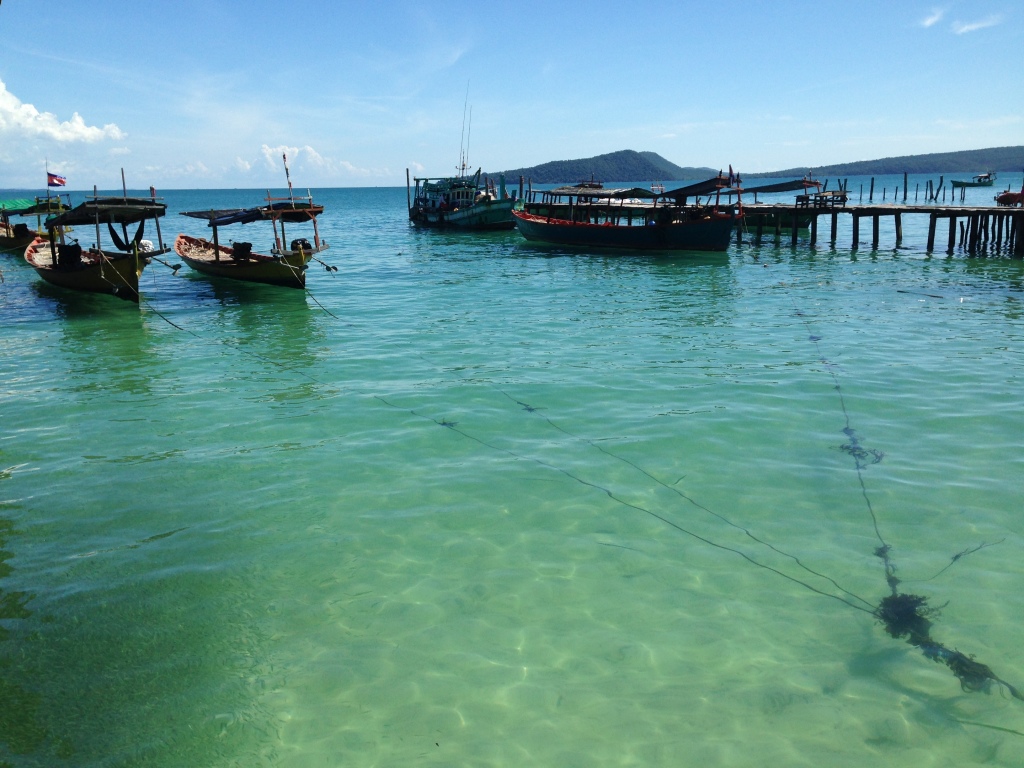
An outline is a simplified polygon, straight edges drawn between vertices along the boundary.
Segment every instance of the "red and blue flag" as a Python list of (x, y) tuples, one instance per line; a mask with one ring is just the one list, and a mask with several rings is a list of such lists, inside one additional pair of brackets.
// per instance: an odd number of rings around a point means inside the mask
[(66, 185), (66, 178), (55, 173), (47, 172), (47, 187), (61, 187)]

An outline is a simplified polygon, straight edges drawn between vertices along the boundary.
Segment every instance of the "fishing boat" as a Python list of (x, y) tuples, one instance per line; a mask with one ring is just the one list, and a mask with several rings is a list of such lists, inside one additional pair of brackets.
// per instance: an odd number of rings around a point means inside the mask
[[(22, 253), (33, 240), (46, 231), (42, 224), (44, 218), (63, 212), (69, 208), (59, 197), (38, 197), (34, 199), (21, 199), (0, 201), (0, 252)], [(30, 228), (25, 222), (12, 223), (9, 218), (13, 216), (29, 217), (35, 216), (37, 220), (35, 229)]]
[[(122, 299), (139, 303), (139, 277), (150, 260), (170, 249), (164, 247), (158, 220), (166, 213), (166, 205), (156, 199), (155, 191), (151, 189), (151, 198), (117, 197), (100, 197), (95, 194), (77, 206), (45, 221), (47, 236), (37, 235), (25, 250), (24, 258), (46, 282), (72, 290), (110, 294)], [(95, 225), (96, 241), (90, 248), (83, 248), (77, 240), (67, 241), (66, 228), (79, 225)], [(158, 245), (154, 247), (151, 241), (143, 239), (146, 221), (156, 222)], [(101, 228), (105, 223), (112, 246), (102, 245)], [(128, 225), (137, 225), (134, 236), (128, 234)], [(121, 234), (114, 228), (120, 226)]]
[[(175, 251), (192, 269), (210, 276), (304, 289), (308, 262), (330, 246), (320, 238), (316, 217), (324, 212), (323, 206), (314, 203), (311, 194), (299, 197), (294, 194), (285, 155), (285, 167), (289, 190), (288, 198), (272, 198), (268, 192), (265, 205), (252, 208), (181, 212), (185, 216), (205, 220), (212, 231), (212, 241), (179, 233), (174, 244)], [(273, 224), (274, 242), (269, 254), (254, 252), (252, 242), (236, 241), (227, 246), (220, 243), (218, 228), (225, 225), (257, 222), (269, 221)], [(300, 237), (287, 241), (285, 223), (313, 223), (313, 241)], [(336, 271), (337, 267), (324, 264), (327, 269)]]
[[(527, 240), (554, 244), (636, 250), (670, 250), (725, 251), (735, 220), (742, 215), (742, 203), (738, 201), (736, 206), (721, 204), (720, 194), (729, 188), (738, 194), (743, 190), (730, 186), (730, 178), (720, 175), (706, 181), (667, 192), (652, 192), (643, 188), (607, 189), (584, 186), (561, 187), (552, 190), (532, 191), (522, 210), (513, 211), (518, 229)], [(706, 202), (700, 202), (703, 195), (709, 196)]]
[(417, 226), (474, 230), (506, 230), (515, 228), (515, 222), (511, 215), (516, 201), (507, 193), (503, 174), (497, 186), (489, 177), (481, 181), (481, 169), (474, 174), (443, 178), (414, 178), (414, 194), (410, 184), (407, 168), (407, 199), (410, 221)]
[(970, 181), (956, 180), (951, 180), (950, 182), (953, 188), (976, 187), (988, 187), (992, 186), (997, 177), (996, 172), (991, 172), (974, 175)]
[(1024, 184), (1023, 182), (1020, 192), (1012, 192), (1009, 188), (995, 197), (994, 199), (998, 206), (1009, 207), (1019, 207), (1024, 206)]

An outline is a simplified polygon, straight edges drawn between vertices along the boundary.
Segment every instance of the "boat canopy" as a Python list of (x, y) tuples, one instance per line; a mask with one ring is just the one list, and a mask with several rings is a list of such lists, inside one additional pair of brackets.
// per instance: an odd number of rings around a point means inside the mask
[(730, 186), (728, 178), (722, 175), (718, 175), (707, 180), (672, 190), (666, 192), (657, 196), (675, 198), (678, 204), (681, 201), (685, 203), (686, 198), (710, 194)]
[(250, 208), (248, 209), (230, 209), (199, 211), (191, 211), (181, 212), (181, 215), (207, 220), (210, 227), (222, 226), (237, 223), (248, 223), (263, 220), (260, 208)]
[(24, 198), (18, 199), (0, 200), (0, 210), (5, 216), (15, 215), (28, 216), (52, 214), (68, 210), (68, 206), (56, 198), (45, 198), (29, 199)]
[(164, 216), (167, 205), (148, 198), (111, 197), (113, 198), (93, 198), (57, 216), (51, 218), (45, 223), (48, 229), (64, 226), (85, 225), (97, 222), (129, 224)]
[(238, 223), (249, 223), (260, 221), (277, 219), (292, 223), (309, 221), (324, 211), (323, 206), (301, 201), (280, 201), (264, 206), (242, 209), (228, 209), (180, 212), (182, 215), (208, 221), (208, 226), (215, 227)]
[(555, 189), (543, 191), (546, 195), (557, 196), (563, 196), (586, 197), (596, 199), (654, 199), (660, 197), (659, 193), (654, 193), (647, 189), (637, 187), (626, 189), (607, 189), (576, 185), (572, 186), (559, 187)]
[(742, 190), (746, 193), (771, 193), (803, 190), (809, 187), (821, 187), (821, 183), (817, 181), (806, 179), (800, 179), (786, 182), (781, 182), (754, 187), (749, 187)]

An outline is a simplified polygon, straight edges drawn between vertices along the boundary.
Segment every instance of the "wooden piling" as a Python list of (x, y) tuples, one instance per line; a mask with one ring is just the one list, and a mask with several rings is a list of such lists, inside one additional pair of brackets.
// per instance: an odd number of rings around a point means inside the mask
[(860, 219), (858, 214), (854, 212), (852, 219), (853, 232), (852, 233), (852, 248), (857, 250), (859, 243), (859, 225)]
[(762, 240), (763, 228), (763, 216), (759, 216), (757, 220), (756, 233), (755, 237), (757, 245), (760, 245)]
[(898, 211), (894, 213), (894, 224), (895, 228), (896, 240), (897, 244), (901, 243), (902, 239), (902, 220), (901, 213)]
[(817, 228), (818, 218), (816, 214), (811, 216), (810, 233), (810, 244), (812, 247), (816, 245), (817, 237)]
[(873, 202), (874, 181), (875, 181), (874, 177), (871, 177), (870, 182), (869, 198), (869, 202)]
[(872, 248), (877, 250), (879, 242), (879, 221), (880, 217), (877, 213), (872, 216)]
[(799, 221), (798, 214), (794, 211), (791, 220), (791, 243), (792, 247), (796, 247), (798, 235), (798, 227)]
[(831, 221), (830, 242), (834, 245), (836, 241), (837, 237), (837, 227), (838, 213), (834, 211), (831, 214)]
[(781, 225), (782, 214), (778, 213), (775, 217), (775, 229), (774, 236), (776, 243), (780, 242), (781, 238), (781, 234), (782, 224)]
[(934, 245), (937, 217), (935, 213), (931, 213), (929, 216), (929, 223), (926, 251), (931, 253), (934, 249)]
[(952, 254), (954, 251), (956, 242), (957, 220), (956, 216), (949, 216), (949, 222), (948, 243), (947, 252)]
[(907, 199), (908, 185), (908, 176), (907, 172), (904, 172), (903, 177), (904, 184), (903, 185), (903, 202), (905, 203)]

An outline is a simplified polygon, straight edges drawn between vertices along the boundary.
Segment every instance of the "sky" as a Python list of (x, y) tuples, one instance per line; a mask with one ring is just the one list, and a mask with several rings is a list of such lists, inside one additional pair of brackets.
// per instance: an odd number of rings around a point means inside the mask
[(1024, 35), (1024, 3), (982, 0), (941, 2), (842, 0), (558, 2), (389, 2), (223, 0), (0, 0), (0, 188), (41, 188), (47, 168), (68, 177), (68, 189), (119, 188), (123, 169), (131, 188), (281, 188), (285, 151), (296, 188), (403, 186), (407, 167), (413, 175), (451, 176), (467, 150), (470, 166), (495, 171), (622, 150), (654, 151), (678, 165), (720, 167), (756, 172), (904, 155), (1024, 144), (1024, 81), (1020, 77)]

